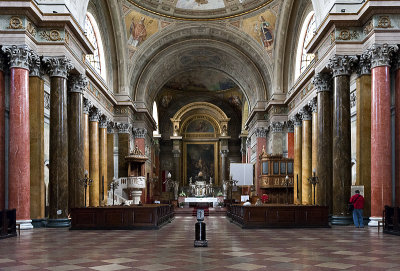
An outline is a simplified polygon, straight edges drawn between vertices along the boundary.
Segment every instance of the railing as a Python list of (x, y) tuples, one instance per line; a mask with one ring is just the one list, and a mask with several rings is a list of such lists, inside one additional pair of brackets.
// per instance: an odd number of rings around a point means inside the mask
[[(146, 178), (143, 176), (139, 176), (137, 177), (123, 177), (119, 178), (116, 180), (118, 185), (114, 192), (114, 205), (119, 205), (123, 203), (127, 205), (133, 204), (133, 200), (127, 200), (129, 199), (123, 197), (123, 190), (126, 189), (141, 189), (146, 187)], [(108, 200), (107, 204), (112, 206), (113, 202), (113, 191), (111, 190), (109, 191), (108, 192)]]

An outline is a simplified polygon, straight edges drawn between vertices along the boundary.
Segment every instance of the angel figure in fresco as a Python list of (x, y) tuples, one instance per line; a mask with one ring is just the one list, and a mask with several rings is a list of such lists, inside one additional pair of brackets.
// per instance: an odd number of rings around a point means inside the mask
[(136, 47), (146, 39), (147, 33), (146, 28), (144, 23), (145, 19), (143, 16), (137, 24), (134, 23), (135, 17), (133, 17), (131, 21), (130, 30), (129, 29), (130, 37), (128, 41), (128, 45), (130, 45), (134, 47)]
[(272, 49), (273, 39), (272, 31), (271, 30), (270, 23), (266, 21), (264, 17), (261, 15), (259, 19), (259, 22), (255, 24), (255, 31), (258, 35), (264, 47), (268, 50)]

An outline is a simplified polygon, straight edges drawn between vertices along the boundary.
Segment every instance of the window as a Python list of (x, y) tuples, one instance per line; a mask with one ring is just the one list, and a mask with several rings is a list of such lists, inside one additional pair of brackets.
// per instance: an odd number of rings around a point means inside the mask
[(154, 102), (153, 105), (153, 118), (155, 121), (157, 126), (157, 130), (155, 131), (153, 131), (153, 136), (158, 135), (159, 135), (159, 131), (158, 116), (158, 111), (156, 102)]
[(93, 55), (86, 55), (86, 59), (91, 66), (93, 67), (95, 71), (105, 79), (104, 56), (103, 46), (102, 45), (100, 36), (98, 26), (93, 16), (89, 13), (87, 13), (85, 21), (85, 27), (86, 35), (88, 39), (92, 44), (95, 49)]
[(304, 22), (300, 35), (299, 44), (297, 52), (296, 63), (296, 72), (295, 74), (297, 79), (299, 75), (303, 73), (314, 58), (314, 54), (307, 54), (305, 48), (311, 40), (313, 36), (316, 29), (316, 24), (315, 19), (314, 12), (310, 12), (307, 16), (305, 21)]

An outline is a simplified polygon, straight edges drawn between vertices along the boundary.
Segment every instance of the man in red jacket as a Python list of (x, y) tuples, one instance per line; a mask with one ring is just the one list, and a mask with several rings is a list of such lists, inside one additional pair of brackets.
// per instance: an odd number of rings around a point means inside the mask
[(356, 190), (354, 195), (351, 197), (349, 202), (353, 204), (354, 206), (353, 214), (353, 218), (354, 224), (356, 228), (362, 228), (364, 227), (363, 220), (363, 215), (364, 201), (364, 197), (361, 195), (359, 190)]

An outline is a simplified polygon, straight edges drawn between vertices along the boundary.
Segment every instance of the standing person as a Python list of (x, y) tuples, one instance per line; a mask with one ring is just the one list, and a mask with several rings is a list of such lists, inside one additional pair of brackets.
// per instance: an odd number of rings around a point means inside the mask
[(351, 197), (349, 202), (353, 204), (354, 206), (353, 214), (353, 218), (354, 224), (356, 228), (364, 228), (363, 219), (364, 198), (361, 194), (360, 196), (360, 190), (356, 190), (354, 195)]

